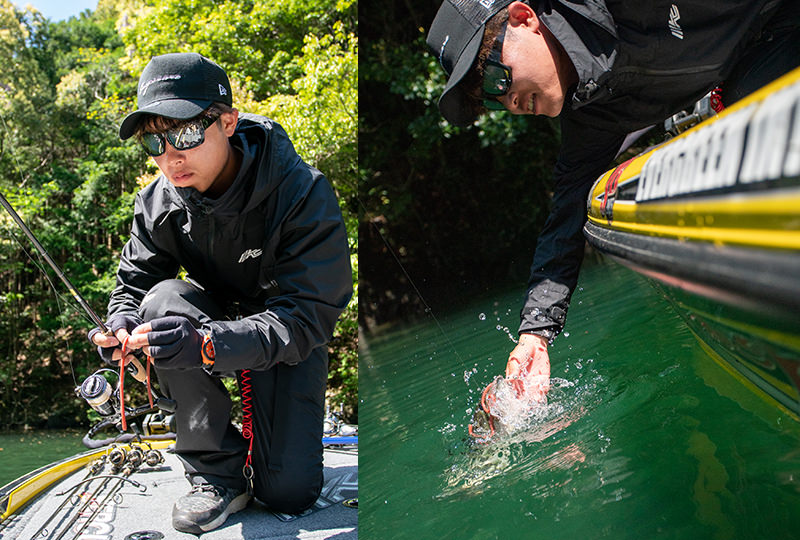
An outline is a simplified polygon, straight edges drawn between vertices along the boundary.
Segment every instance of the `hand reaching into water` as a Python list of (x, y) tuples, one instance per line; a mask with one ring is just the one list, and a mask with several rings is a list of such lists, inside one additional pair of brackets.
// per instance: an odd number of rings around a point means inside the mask
[(483, 390), (481, 397), (481, 406), (475, 412), (469, 426), (469, 434), (480, 442), (486, 442), (495, 434), (496, 430), (511, 431), (516, 429), (520, 422), (525, 422), (531, 407), (535, 403), (544, 403), (549, 390), (550, 372), (550, 364), (546, 340), (534, 334), (522, 334), (517, 345), (510, 355), (507, 363), (505, 378), (498, 376)]
[(549, 390), (550, 372), (550, 365), (547, 340), (537, 335), (531, 334), (522, 334), (517, 345), (510, 354), (506, 369), (506, 378), (520, 378), (524, 381), (525, 393), (528, 400), (544, 401), (546, 395)]

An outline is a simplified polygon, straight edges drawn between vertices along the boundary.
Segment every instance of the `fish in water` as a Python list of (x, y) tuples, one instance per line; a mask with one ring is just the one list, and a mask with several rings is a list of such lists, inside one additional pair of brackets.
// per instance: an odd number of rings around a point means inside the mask
[(486, 442), (496, 434), (513, 432), (525, 426), (537, 406), (546, 404), (546, 394), (549, 387), (549, 380), (545, 381), (540, 377), (509, 377), (497, 376), (484, 390), (481, 397), (480, 408), (476, 410), (468, 429), (470, 435), (479, 442)]

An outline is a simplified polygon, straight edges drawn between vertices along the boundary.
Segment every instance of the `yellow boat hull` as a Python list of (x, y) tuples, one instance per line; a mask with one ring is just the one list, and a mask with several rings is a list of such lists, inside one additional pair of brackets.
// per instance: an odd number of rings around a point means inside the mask
[(648, 150), (602, 175), (590, 192), (585, 236), (592, 246), (655, 280), (700, 339), (711, 347), (758, 391), (795, 416), (800, 414), (800, 236), (800, 68), (677, 137)]

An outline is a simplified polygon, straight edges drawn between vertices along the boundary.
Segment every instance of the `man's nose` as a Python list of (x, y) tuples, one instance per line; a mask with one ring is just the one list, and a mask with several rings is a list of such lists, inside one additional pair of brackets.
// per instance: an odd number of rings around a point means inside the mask
[(519, 114), (523, 113), (521, 100), (518, 93), (513, 91), (508, 93), (500, 98), (501, 103), (505, 106), (508, 111), (514, 114)]
[(169, 163), (173, 163), (182, 162), (185, 158), (185, 152), (177, 149), (171, 144), (168, 140), (166, 144), (165, 155), (166, 158)]

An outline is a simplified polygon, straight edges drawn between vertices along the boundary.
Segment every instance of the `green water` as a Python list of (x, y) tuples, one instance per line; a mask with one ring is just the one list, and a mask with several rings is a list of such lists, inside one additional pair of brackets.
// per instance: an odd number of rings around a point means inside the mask
[(432, 321), (366, 338), (360, 353), (360, 488), (359, 539), (490, 539), (535, 538), (560, 539), (777, 539), (800, 538), (800, 424), (758, 397), (711, 360), (667, 303), (644, 279), (612, 262), (585, 264), (564, 333), (551, 348), (553, 386), (546, 406), (539, 409), (527, 427), (504, 440), (476, 446), (467, 441), (466, 428), (484, 386), (503, 371), (518, 322), (521, 290), (499, 291), (454, 313), (435, 313), (445, 334)]
[(29, 432), (0, 432), (0, 487), (17, 478), (35, 469), (86, 450), (80, 442), (82, 435), (75, 431), (31, 431)]

